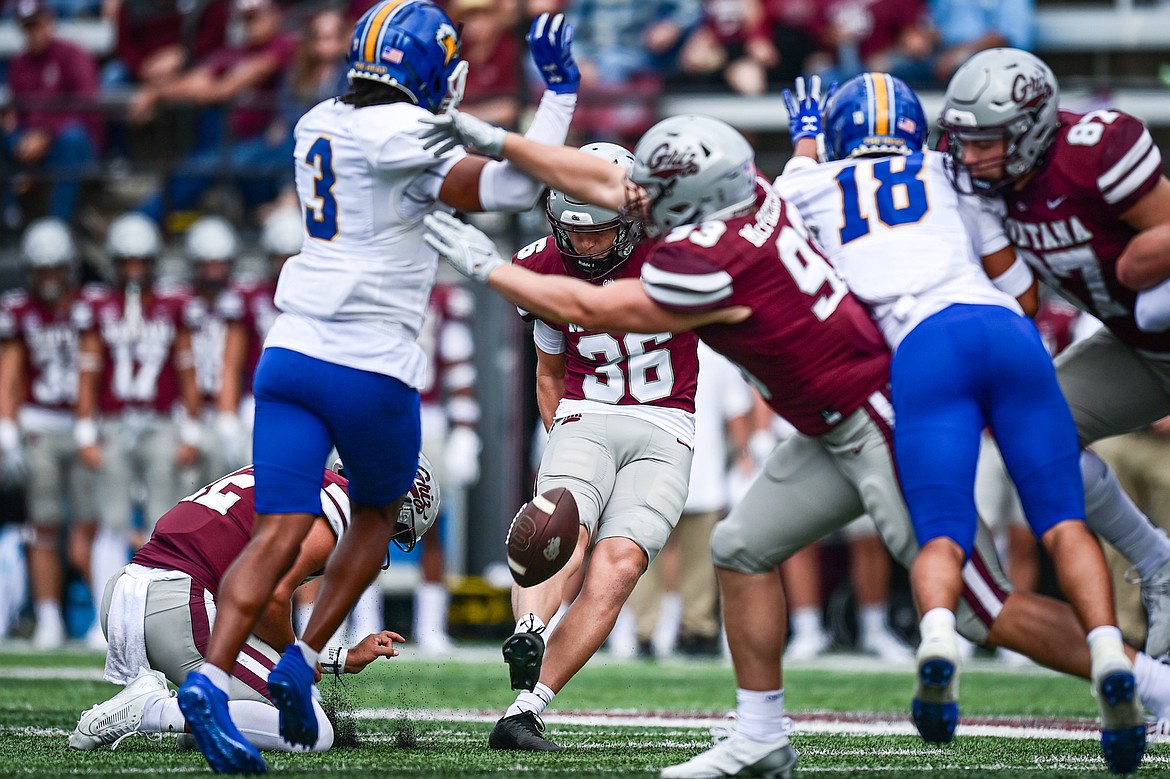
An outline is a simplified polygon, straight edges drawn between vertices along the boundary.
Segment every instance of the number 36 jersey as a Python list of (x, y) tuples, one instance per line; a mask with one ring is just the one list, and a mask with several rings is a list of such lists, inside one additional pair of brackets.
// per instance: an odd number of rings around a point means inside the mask
[(1140, 331), (1133, 318), (1136, 293), (1119, 283), (1116, 273), (1117, 259), (1137, 232), (1120, 218), (1157, 184), (1162, 174), (1162, 156), (1145, 126), (1132, 116), (1116, 111), (1103, 110), (1081, 115), (1064, 111), (1060, 112), (1060, 128), (1041, 166), (1023, 188), (1004, 192), (1008, 236), (1038, 276), (1076, 306), (1098, 318), (1122, 342), (1135, 349), (1170, 354), (1170, 332), (1152, 333)]
[[(642, 334), (587, 330), (577, 325), (547, 322), (537, 319), (534, 333), (535, 344), (545, 353), (565, 355), (564, 395), (555, 413), (557, 418), (583, 413), (625, 414), (641, 418), (669, 431), (689, 445), (693, 443), (695, 429), (694, 416), (698, 369), (698, 339), (694, 332)], [(567, 275), (561, 255), (550, 236), (530, 244), (515, 255), (516, 264), (538, 273), (549, 275)], [(646, 241), (636, 246), (626, 262), (611, 275), (611, 279), (638, 278), (653, 243)]]
[(425, 378), (425, 355), (415, 342), (421, 329), (437, 266), (437, 255), (423, 241), (422, 217), (437, 210), (452, 210), (437, 199), (444, 177), (465, 153), (459, 148), (437, 158), (420, 140), (426, 110), (406, 102), (358, 109), (332, 98), (315, 106), (300, 119), (295, 130), (295, 183), (304, 216), (305, 232), (301, 252), (288, 260), (280, 275), (274, 301), (282, 313), (268, 334), (266, 345), (291, 349), (325, 361), (392, 376), (417, 389)]
[(998, 305), (1020, 312), (1016, 299), (998, 290), (987, 277), (980, 259), (1009, 245), (999, 219), (974, 196), (961, 196), (954, 190), (944, 166), (945, 155), (929, 151), (907, 156), (856, 159), (817, 164), (808, 158), (794, 158), (774, 184), (782, 197), (797, 208), (822, 247), (855, 296), (870, 307), (881, 330), (893, 348), (921, 321), (955, 303)]

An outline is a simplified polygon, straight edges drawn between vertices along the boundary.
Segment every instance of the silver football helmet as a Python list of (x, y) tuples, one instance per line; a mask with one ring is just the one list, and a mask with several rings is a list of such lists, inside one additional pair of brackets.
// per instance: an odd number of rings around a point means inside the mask
[[(594, 281), (604, 278), (621, 266), (629, 257), (641, 237), (641, 225), (631, 218), (614, 211), (574, 199), (559, 190), (550, 190), (546, 203), (546, 215), (552, 228), (555, 242), (567, 270), (570, 274)], [(633, 153), (621, 146), (610, 143), (593, 143), (580, 147), (582, 151), (602, 158), (629, 171), (634, 165)], [(570, 235), (597, 233), (614, 229), (618, 232), (611, 244), (592, 252), (581, 252), (574, 247)]]
[[(405, 552), (410, 552), (425, 533), (431, 529), (438, 519), (440, 503), (440, 491), (433, 466), (425, 454), (419, 451), (419, 462), (414, 481), (410, 490), (404, 498), (391, 542)], [(338, 459), (331, 466), (333, 471), (344, 477), (346, 473), (342, 460)], [(383, 569), (389, 565), (389, 554), (388, 552)]]
[(195, 263), (201, 263), (217, 261), (235, 261), (239, 243), (236, 231), (229, 221), (220, 216), (208, 215), (199, 218), (193, 223), (187, 232), (185, 240), (185, 250), (188, 258)]
[(304, 222), (299, 208), (294, 207), (282, 207), (273, 211), (264, 222), (261, 235), (261, 246), (264, 252), (270, 256), (285, 257), (296, 254), (301, 251), (304, 229)]
[(418, 468), (412, 487), (405, 497), (396, 526), (396, 531), (391, 541), (405, 552), (410, 552), (422, 536), (433, 527), (438, 518), (440, 503), (440, 491), (433, 467), (428, 458), (420, 451)]
[(647, 232), (656, 237), (678, 226), (729, 217), (749, 208), (756, 201), (754, 150), (741, 134), (725, 122), (701, 115), (680, 115), (663, 120), (652, 127), (643, 135), (636, 146), (631, 179), (645, 190), (649, 201)]
[(68, 225), (61, 219), (54, 217), (43, 217), (32, 222), (22, 235), (20, 249), (20, 259), (25, 268), (41, 268), (67, 266), (75, 263), (78, 257), (77, 248)]
[(162, 251), (162, 236), (155, 222), (143, 214), (136, 212), (128, 212), (116, 218), (110, 227), (106, 242), (106, 250), (112, 259), (133, 258), (156, 258)]
[[(1047, 64), (1029, 52), (1008, 48), (995, 48), (979, 52), (966, 61), (953, 75), (946, 89), (939, 125), (947, 135), (948, 147), (956, 163), (956, 183), (962, 188), (988, 193), (1001, 189), (1029, 173), (1040, 161), (1059, 129), (1059, 90), (1055, 76)], [(1003, 138), (1008, 141), (1003, 157), (972, 168), (964, 163), (963, 144), (965, 139), (988, 139)], [(1004, 177), (993, 182), (979, 176), (988, 169), (998, 168), (1002, 162)]]

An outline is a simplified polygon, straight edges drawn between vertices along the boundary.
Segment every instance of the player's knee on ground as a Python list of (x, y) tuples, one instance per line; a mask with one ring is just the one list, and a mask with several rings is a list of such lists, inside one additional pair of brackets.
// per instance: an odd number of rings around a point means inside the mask
[(754, 545), (740, 525), (725, 520), (716, 524), (711, 539), (711, 548), (713, 564), (718, 568), (724, 568), (747, 574), (756, 574), (765, 573), (773, 569), (780, 561), (769, 558), (760, 557), (758, 545)]

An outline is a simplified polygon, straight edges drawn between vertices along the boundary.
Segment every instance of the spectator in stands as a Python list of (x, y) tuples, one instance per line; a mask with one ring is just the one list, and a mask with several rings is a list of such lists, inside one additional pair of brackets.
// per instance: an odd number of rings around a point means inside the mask
[(724, 83), (738, 93), (748, 95), (764, 94), (770, 84), (787, 83), (803, 73), (805, 60), (817, 49), (815, 22), (819, 19), (818, 5), (804, 0), (704, 0), (703, 21), (687, 40), (679, 54), (680, 81), (707, 86)]
[(352, 26), (341, 11), (332, 7), (324, 7), (311, 14), (300, 27), (304, 31), (299, 41), (286, 78), (281, 87), (281, 104), (290, 128), (305, 110), (326, 98), (342, 94), (347, 90), (347, 56)]
[(844, 81), (866, 71), (891, 71), (897, 63), (924, 57), (929, 52), (932, 38), (924, 0), (834, 0), (826, 6), (821, 31), (822, 46), (834, 57), (834, 63), (822, 73), (826, 81)]
[(664, 77), (674, 70), (678, 50), (701, 19), (701, 0), (577, 0), (571, 4), (575, 30), (574, 53), (581, 70), (581, 98), (575, 118), (575, 130), (592, 139), (630, 141), (655, 122), (653, 98), (660, 92)]
[(48, 213), (66, 221), (73, 219), (80, 191), (81, 177), (91, 173), (101, 139), (100, 117), (95, 111), (99, 88), (96, 60), (78, 45), (55, 38), (54, 15), (41, 0), (19, 0), (14, 11), (25, 36), (25, 47), (9, 64), (7, 80), (12, 99), (12, 110), (5, 112), (2, 119), (4, 142), (1, 150), (4, 164), (10, 170), (3, 177), (13, 189), (6, 196), (28, 192), (37, 181), (37, 177), (45, 176), (50, 190)]
[(913, 46), (905, 46), (900, 57), (891, 58), (888, 70), (914, 86), (944, 86), (959, 66), (975, 53), (985, 49), (1007, 46), (1024, 49), (1031, 48), (1034, 23), (1034, 0), (930, 0), (930, 26), (925, 30), (928, 47), (923, 50), (923, 37), (915, 37)]
[(519, 10), (515, 0), (455, 0), (450, 7), (453, 20), (463, 24), (461, 40), (462, 56), (470, 65), (461, 110), (503, 127), (516, 127), (521, 108), (523, 62), (521, 58), (520, 37), (514, 33), (518, 24)]
[(214, 108), (203, 113), (193, 151), (162, 193), (156, 193), (141, 203), (137, 209), (161, 222), (165, 209), (180, 210), (191, 208), (201, 194), (210, 188), (225, 169), (232, 171), (247, 206), (254, 207), (272, 200), (281, 186), (291, 179), (292, 134), (285, 122), (278, 120), (276, 106), (281, 77), (291, 63), (297, 41), (282, 32), (282, 12), (273, 0), (234, 0), (243, 25), (243, 43), (222, 48), (169, 83), (155, 86), (145, 85), (136, 92), (129, 107), (131, 121), (142, 122), (152, 117), (161, 105), (191, 103)]
[(175, 80), (190, 63), (199, 61), (225, 45), (229, 7), (228, 0), (199, 0), (192, 2), (177, 0), (115, 0), (112, 15), (116, 28), (114, 56), (104, 69), (102, 79), (105, 86), (139, 85), (162, 86)]

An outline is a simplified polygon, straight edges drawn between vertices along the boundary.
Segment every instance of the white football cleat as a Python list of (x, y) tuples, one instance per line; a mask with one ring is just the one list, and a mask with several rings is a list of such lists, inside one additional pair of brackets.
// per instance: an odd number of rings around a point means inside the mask
[(765, 743), (753, 741), (733, 731), (728, 737), (686, 762), (663, 768), (660, 773), (661, 779), (702, 779), (739, 776), (766, 777), (773, 779), (790, 779), (799, 757), (785, 734), (777, 740)]
[(1148, 577), (1143, 577), (1140, 583), (1140, 591), (1141, 601), (1147, 613), (1148, 628), (1145, 652), (1152, 657), (1158, 657), (1170, 651), (1170, 562), (1166, 562), (1157, 572)]
[[(81, 717), (68, 742), (71, 749), (90, 750), (109, 743), (115, 747), (122, 739), (139, 731), (143, 712), (147, 703), (160, 697), (169, 697), (176, 694), (168, 689), (166, 680), (162, 672), (141, 668), (137, 676), (113, 697), (88, 709)], [(143, 733), (147, 736), (161, 739), (161, 734)]]
[(1093, 654), (1091, 677), (1092, 691), (1098, 702), (1101, 721), (1101, 746), (1104, 759), (1110, 771), (1117, 774), (1127, 774), (1137, 771), (1142, 761), (1146, 746), (1147, 730), (1142, 707), (1137, 691), (1132, 665), (1123, 651), (1119, 648), (1107, 653)]
[(799, 662), (812, 660), (826, 652), (831, 644), (830, 636), (824, 630), (798, 632), (792, 635), (784, 651), (784, 660), (790, 662)]
[(859, 648), (865, 653), (876, 656), (886, 662), (909, 664), (914, 658), (914, 652), (894, 634), (887, 629), (883, 629), (866, 633), (862, 639)]
[(922, 738), (929, 743), (951, 743), (959, 718), (958, 696), (960, 655), (957, 633), (946, 631), (936, 635), (924, 637), (916, 652), (917, 668), (915, 693), (912, 702), (912, 719)]

